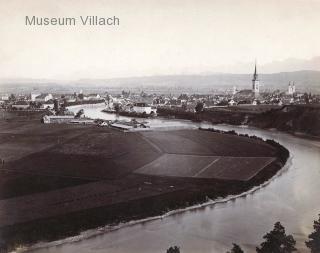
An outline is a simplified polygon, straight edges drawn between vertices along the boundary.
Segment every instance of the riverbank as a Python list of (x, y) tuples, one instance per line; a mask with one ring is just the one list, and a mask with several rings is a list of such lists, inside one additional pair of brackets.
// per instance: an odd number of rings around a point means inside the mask
[(82, 105), (92, 105), (101, 104), (105, 104), (105, 100), (104, 99), (101, 99), (97, 100), (87, 100), (79, 101), (71, 102), (67, 102), (65, 103), (65, 107), (73, 106)]
[(244, 198), (249, 195), (254, 193), (262, 189), (268, 185), (276, 178), (282, 175), (290, 167), (291, 163), (288, 158), (287, 164), (281, 168), (275, 175), (263, 183), (237, 195), (229, 195), (225, 197), (221, 198), (214, 199), (206, 198), (206, 201), (202, 203), (198, 203), (194, 205), (183, 207), (169, 211), (161, 215), (156, 216), (152, 216), (145, 218), (141, 219), (137, 219), (125, 222), (121, 222), (115, 225), (109, 225), (101, 226), (97, 228), (87, 230), (82, 232), (78, 235), (69, 237), (59, 240), (47, 242), (41, 242), (31, 245), (27, 246), (23, 246), (14, 251), (15, 253), (32, 252), (47, 252), (47, 249), (59, 247), (59, 252), (64, 252), (64, 250), (60, 247), (64, 245), (67, 247), (75, 243), (82, 243), (88, 240), (96, 238), (99, 236), (108, 236), (108, 234), (117, 232), (127, 228), (131, 228), (135, 226), (139, 226), (148, 222), (163, 220), (163, 219), (177, 215), (182, 215), (190, 212), (209, 207), (211, 208), (217, 205), (226, 203), (234, 201), (240, 198)]
[[(1, 123), (1, 135), (13, 135), (14, 139), (3, 139), (3, 148), (10, 144), (10, 150), (16, 154), (9, 154), (11, 161), (6, 163), (5, 173), (1, 185), (7, 195), (3, 195), (0, 205), (2, 209), (1, 236), (10, 249), (23, 245), (35, 243), (39, 241), (50, 241), (71, 236), (86, 230), (108, 224), (115, 224), (164, 214), (171, 210), (188, 207), (200, 203), (204, 203), (209, 199), (215, 199), (241, 193), (261, 184), (273, 176), (286, 163), (281, 157), (278, 149), (258, 139), (205, 131), (189, 130), (180, 130), (167, 132), (131, 133), (121, 133), (90, 126), (55, 125), (45, 126), (36, 121), (20, 120)], [(171, 173), (180, 173), (181, 162), (193, 164), (190, 176), (176, 177), (151, 175), (155, 172), (152, 161), (170, 161)], [(227, 173), (215, 174), (218, 167), (213, 167), (204, 174), (206, 178), (192, 176), (207, 171), (207, 163), (214, 163), (218, 166), (237, 162), (240, 168), (245, 169), (240, 175), (248, 175), (240, 180), (235, 179)], [(135, 173), (137, 169), (151, 162), (151, 166), (146, 172), (151, 174)], [(251, 161), (253, 171), (245, 165), (245, 156), (257, 157)], [(277, 158), (270, 163), (260, 156)], [(10, 210), (17, 210), (10, 217), (5, 214)], [(24, 147), (25, 154), (14, 151), (15, 144), (17, 151)], [(214, 162), (221, 156), (239, 157), (237, 158), (224, 158)], [(47, 145), (35, 147), (45, 139)], [(29, 196), (35, 204), (30, 206), (28, 200)], [(262, 169), (256, 170), (258, 165), (262, 168), (266, 164)], [(31, 179), (26, 181), (26, 175)], [(113, 143), (111, 150), (109, 143)], [(176, 153), (177, 155), (166, 155)]]
[(256, 106), (235, 106), (211, 108), (205, 110), (199, 113), (189, 112), (181, 110), (174, 110), (166, 108), (158, 108), (158, 115), (160, 116), (169, 118), (174, 117), (180, 119), (186, 119), (199, 122), (204, 121), (210, 122), (214, 124), (246, 125), (256, 127), (263, 129), (274, 129), (295, 135), (314, 137), (320, 137), (320, 106), (316, 105), (294, 105), (278, 106), (258, 105)]

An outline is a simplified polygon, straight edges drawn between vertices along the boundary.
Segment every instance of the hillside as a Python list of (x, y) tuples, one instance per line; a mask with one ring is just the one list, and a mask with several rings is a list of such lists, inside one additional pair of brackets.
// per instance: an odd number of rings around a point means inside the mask
[(260, 114), (250, 120), (249, 125), (261, 128), (274, 128), (279, 130), (288, 132), (293, 133), (301, 133), (314, 136), (320, 136), (320, 106), (287, 106), (279, 110), (273, 110)]
[[(207, 75), (178, 75), (156, 76), (122, 78), (106, 79), (84, 79), (72, 81), (47, 80), (41, 79), (26, 79), (22, 80), (18, 79), (14, 80), (12, 79), (0, 80), (0, 86), (1, 92), (10, 92), (14, 93), (18, 88), (20, 92), (30, 92), (36, 90), (42, 92), (73, 92), (81, 89), (85, 92), (102, 92), (107, 91), (113, 93), (121, 92), (122, 89), (128, 89), (139, 92), (143, 89), (148, 92), (180, 94), (181, 92), (196, 93), (210, 93), (216, 90), (220, 90), (231, 89), (234, 85), (239, 89), (246, 89), (251, 87), (252, 74), (228, 74), (216, 73)], [(275, 73), (273, 74), (262, 74), (258, 76), (261, 81), (262, 90), (276, 90), (274, 89), (286, 90), (289, 81), (294, 81), (298, 91), (305, 91), (315, 93), (320, 93), (320, 71), (315, 71), (304, 70), (300, 71)]]

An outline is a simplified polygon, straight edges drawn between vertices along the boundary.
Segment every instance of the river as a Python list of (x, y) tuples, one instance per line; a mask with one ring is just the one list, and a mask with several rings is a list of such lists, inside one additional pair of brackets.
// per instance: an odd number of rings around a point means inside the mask
[[(213, 127), (225, 130), (234, 130), (238, 132), (276, 140), (286, 147), (290, 152), (291, 157), (285, 168), (266, 185), (247, 195), (227, 201), (174, 214), (163, 218), (128, 226), (109, 232), (72, 243), (65, 243), (58, 246), (37, 249), (32, 252), (41, 253), (99, 253), (103, 252), (114, 253), (164, 253), (169, 246), (179, 245), (182, 253), (192, 253), (196, 252), (211, 253), (223, 253), (230, 249), (232, 242), (239, 244), (247, 252), (255, 252), (255, 247), (261, 243), (263, 235), (272, 229), (275, 222), (280, 221), (285, 227), (288, 233), (292, 234), (297, 242), (298, 252), (309, 252), (304, 245), (307, 235), (312, 231), (313, 220), (317, 219), (320, 208), (320, 142), (295, 137), (288, 134), (275, 131), (267, 131), (246, 127), (220, 125)], [(85, 107), (85, 114), (90, 117), (111, 118), (108, 114), (100, 113), (100, 107)], [(175, 121), (174, 125), (198, 127), (199, 124), (186, 121)], [(153, 119), (153, 124), (173, 122), (169, 120)]]

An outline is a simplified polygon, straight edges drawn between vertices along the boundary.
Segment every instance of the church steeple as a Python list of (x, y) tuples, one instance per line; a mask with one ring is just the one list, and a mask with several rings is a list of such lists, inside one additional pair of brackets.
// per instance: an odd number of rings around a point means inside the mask
[(257, 65), (255, 60), (255, 68), (252, 81), (252, 90), (254, 93), (256, 97), (259, 94), (260, 90), (258, 76), (257, 69)]
[(257, 80), (258, 79), (257, 68), (256, 61), (255, 63), (255, 68), (253, 78), (253, 80)]

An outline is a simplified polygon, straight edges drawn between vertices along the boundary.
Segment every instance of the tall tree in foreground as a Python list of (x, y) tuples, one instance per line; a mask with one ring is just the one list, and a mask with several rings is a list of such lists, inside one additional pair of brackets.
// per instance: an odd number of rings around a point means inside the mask
[(169, 253), (180, 253), (180, 248), (176, 246), (172, 246), (174, 247), (170, 247), (169, 250), (168, 248), (166, 252)]
[(244, 253), (244, 252), (239, 245), (233, 243), (233, 247), (230, 252), (229, 250), (227, 253)]
[(308, 236), (309, 240), (310, 241), (306, 241), (306, 245), (310, 250), (311, 248), (311, 253), (316, 253), (320, 252), (320, 213), (319, 215), (319, 219), (314, 221), (314, 226), (313, 224), (314, 231)]
[(256, 248), (257, 253), (290, 253), (296, 251), (296, 250), (295, 246), (296, 242), (292, 236), (293, 235), (286, 235), (285, 230), (285, 228), (280, 224), (282, 223), (278, 222), (274, 224), (274, 229), (265, 235), (264, 235), (263, 239), (265, 239), (265, 241), (259, 245), (261, 246)]

